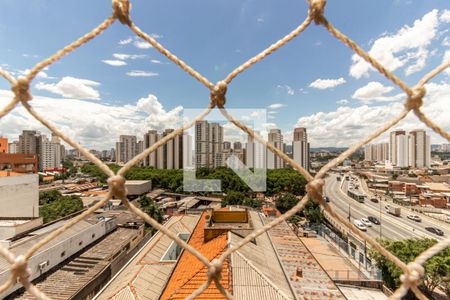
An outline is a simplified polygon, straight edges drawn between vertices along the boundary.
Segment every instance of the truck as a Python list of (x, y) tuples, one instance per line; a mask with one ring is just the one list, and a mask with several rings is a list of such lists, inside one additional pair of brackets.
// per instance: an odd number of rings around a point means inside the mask
[(395, 216), (399, 217), (401, 214), (401, 208), (399, 207), (390, 206), (387, 208), (387, 212)]

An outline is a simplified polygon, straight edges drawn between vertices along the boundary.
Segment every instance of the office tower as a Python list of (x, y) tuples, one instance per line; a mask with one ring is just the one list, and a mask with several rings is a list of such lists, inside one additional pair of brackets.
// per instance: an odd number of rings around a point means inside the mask
[(137, 152), (137, 141), (136, 136), (130, 135), (120, 135), (119, 138), (119, 142), (116, 143), (116, 162), (119, 163), (125, 163), (132, 159), (136, 154)]
[(214, 168), (222, 165), (223, 132), (223, 128), (220, 124), (216, 123), (209, 123), (203, 120), (204, 121), (197, 121), (195, 127), (195, 159), (197, 168), (202, 167), (210, 168)]
[[(283, 137), (280, 129), (272, 129), (269, 131), (268, 138), (268, 143), (281, 151), (283, 151)], [(268, 148), (267, 149), (267, 168), (270, 169), (276, 169), (283, 168), (284, 166), (284, 160), (283, 160)]]
[(431, 153), (430, 138), (424, 130), (417, 129), (419, 130), (414, 130), (410, 132), (408, 138), (409, 154), (409, 158), (408, 162), (410, 167), (417, 168), (430, 167), (430, 157)]
[(306, 170), (309, 170), (310, 161), (310, 157), (309, 152), (310, 151), (307, 136), (306, 128), (299, 127), (301, 128), (295, 128), (293, 133), (292, 152), (292, 157), (294, 161)]

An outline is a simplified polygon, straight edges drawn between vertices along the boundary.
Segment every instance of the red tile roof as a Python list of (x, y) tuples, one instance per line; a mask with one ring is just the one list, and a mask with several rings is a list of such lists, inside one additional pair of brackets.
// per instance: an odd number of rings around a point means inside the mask
[[(207, 267), (188, 251), (184, 251), (181, 256), (165, 289), (160, 299), (162, 300), (169, 299), (184, 299), (191, 294), (203, 284), (207, 281)], [(188, 243), (195, 248), (210, 261), (220, 256), (227, 246), (227, 234), (224, 233), (213, 239), (205, 243), (203, 242), (204, 238), (204, 231), (206, 214), (203, 213)], [(197, 299), (226, 299), (217, 288), (213, 282)], [(231, 285), (231, 276), (227, 260), (223, 266), (221, 282), (225, 289), (230, 289)]]

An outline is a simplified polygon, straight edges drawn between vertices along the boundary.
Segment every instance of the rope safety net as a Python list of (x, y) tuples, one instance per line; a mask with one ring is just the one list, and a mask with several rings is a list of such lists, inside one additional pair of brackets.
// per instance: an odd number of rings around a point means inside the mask
[[(112, 0), (112, 15), (87, 34), (35, 65), (25, 77), (15, 78), (5, 70), (0, 69), (0, 75), (8, 81), (14, 94), (13, 99), (0, 110), (0, 118), (8, 114), (20, 103), (32, 116), (60, 138), (77, 150), (85, 157), (101, 169), (108, 177), (109, 190), (106, 197), (47, 236), (22, 255), (16, 256), (7, 249), (0, 246), (0, 253), (10, 264), (10, 278), (0, 288), (0, 294), (13, 286), (16, 282), (20, 282), (28, 291), (38, 299), (50, 299), (30, 282), (27, 260), (47, 243), (101, 207), (113, 197), (120, 199), (130, 211), (143, 218), (146, 222), (172, 239), (181, 247), (192, 254), (208, 268), (207, 281), (186, 299), (194, 299), (213, 283), (227, 299), (233, 299), (233, 295), (221, 285), (220, 280), (223, 263), (227, 257), (258, 236), (302, 210), (308, 201), (317, 201), (326, 212), (336, 220), (349, 228), (372, 247), (404, 272), (400, 277), (401, 285), (390, 298), (399, 300), (411, 289), (419, 299), (428, 299), (418, 288), (424, 275), (424, 263), (429, 259), (450, 245), (450, 237), (443, 239), (422, 253), (412, 262), (406, 264), (381, 246), (377, 241), (358, 229), (345, 218), (336, 213), (322, 198), (323, 180), (328, 171), (341, 163), (353, 153), (397, 124), (412, 111), (417, 118), (438, 134), (450, 142), (450, 134), (441, 128), (420, 111), (426, 91), (424, 86), (427, 82), (450, 66), (450, 61), (445, 61), (423, 77), (415, 86), (410, 87), (373, 58), (348, 37), (333, 26), (324, 15), (326, 0), (308, 0), (309, 6), (307, 17), (298, 27), (278, 41), (233, 70), (225, 79), (214, 84), (168, 50), (134, 24), (130, 17), (131, 6), (128, 0)], [(303, 175), (307, 181), (306, 194), (293, 208), (249, 235), (235, 246), (229, 248), (218, 258), (210, 261), (198, 251), (127, 200), (124, 175), (129, 169), (170, 140), (179, 135), (194, 125), (197, 120), (202, 120), (213, 108), (218, 108), (224, 117), (265, 146)], [(235, 77), (283, 46), (302, 33), (311, 24), (322, 26), (334, 37), (343, 43), (401, 89), (405, 92), (404, 110), (400, 114), (348, 149), (321, 168), (314, 177), (280, 150), (269, 144), (260, 136), (230, 115), (225, 107), (227, 89)], [(157, 50), (205, 86), (210, 92), (210, 102), (205, 111), (188, 124), (172, 132), (125, 164), (116, 174), (95, 156), (36, 112), (31, 105), (32, 96), (30, 90), (30, 84), (39, 72), (97, 36), (117, 21), (126, 26), (138, 36), (148, 42)]]

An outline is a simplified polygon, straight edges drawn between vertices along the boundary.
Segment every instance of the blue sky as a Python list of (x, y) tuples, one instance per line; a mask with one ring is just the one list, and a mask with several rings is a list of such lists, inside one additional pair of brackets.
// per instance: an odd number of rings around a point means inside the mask
[[(112, 146), (119, 134), (135, 133), (139, 135), (152, 127), (159, 129), (173, 125), (182, 109), (206, 107), (210, 99), (207, 89), (155, 50), (136, 38), (129, 28), (116, 22), (103, 34), (51, 66), (33, 81), (32, 87), (35, 98), (31, 103), (52, 121), (87, 146), (100, 148)], [(398, 89), (376, 72), (367, 70), (363, 63), (353, 62), (351, 50), (331, 36), (323, 27), (312, 25), (306, 31), (282, 48), (237, 77), (228, 88), (227, 106), (231, 108), (269, 108), (268, 122), (286, 132), (286, 141), (295, 125), (307, 126), (313, 146), (348, 146), (394, 115), (400, 109), (403, 98)], [(144, 31), (152, 35), (167, 48), (213, 82), (219, 81), (236, 67), (285, 35), (301, 23), (307, 15), (307, 1), (173, 1), (132, 1), (131, 19)], [(442, 62), (449, 49), (450, 14), (448, 1), (331, 1), (326, 4), (326, 15), (329, 21), (368, 51), (372, 49), (374, 56), (382, 58), (384, 64), (411, 86), (430, 70)], [(101, 23), (111, 12), (111, 1), (0, 0), (0, 66), (18, 76), (37, 63)], [(437, 76), (430, 87), (430, 107), (423, 108), (446, 129), (450, 130), (449, 103), (441, 100), (449, 97), (449, 73)], [(24, 113), (22, 108), (17, 108), (11, 115), (0, 120), (0, 134), (14, 139), (22, 129), (44, 129)], [(6, 91), (9, 87), (4, 80), (0, 80), (0, 105), (6, 103), (10, 96)], [(407, 129), (423, 126), (412, 116), (399, 125)], [(432, 143), (444, 141), (433, 134)]]

